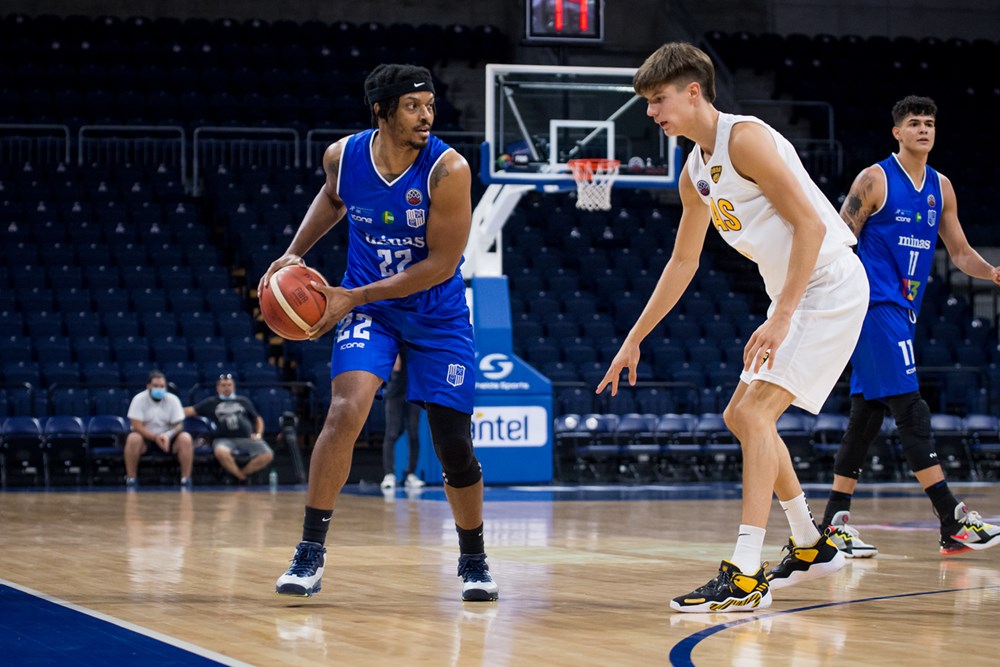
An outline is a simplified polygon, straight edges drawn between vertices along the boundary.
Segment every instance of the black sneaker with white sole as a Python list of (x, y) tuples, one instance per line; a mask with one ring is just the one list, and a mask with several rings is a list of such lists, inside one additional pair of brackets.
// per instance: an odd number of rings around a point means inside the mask
[(489, 568), (485, 554), (465, 554), (460, 556), (458, 566), (458, 575), (463, 579), (462, 601), (494, 601), (498, 599), (498, 587), (489, 572)]
[(322, 576), (324, 571), (326, 548), (319, 543), (303, 541), (298, 544), (289, 569), (276, 581), (276, 593), (289, 596), (308, 597), (320, 591)]

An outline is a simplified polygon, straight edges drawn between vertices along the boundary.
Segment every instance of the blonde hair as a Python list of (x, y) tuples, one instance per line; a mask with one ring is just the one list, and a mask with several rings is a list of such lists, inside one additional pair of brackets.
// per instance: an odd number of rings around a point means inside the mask
[(686, 85), (692, 82), (699, 82), (703, 97), (710, 103), (714, 102), (716, 95), (714, 66), (707, 54), (690, 43), (682, 42), (671, 42), (663, 45), (649, 56), (633, 76), (633, 87), (638, 95), (643, 95), (665, 84)]

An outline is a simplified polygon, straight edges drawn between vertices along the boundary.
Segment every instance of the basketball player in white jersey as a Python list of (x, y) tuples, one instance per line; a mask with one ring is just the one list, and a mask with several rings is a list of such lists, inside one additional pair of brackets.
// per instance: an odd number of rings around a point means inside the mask
[(786, 556), (776, 568), (782, 586), (838, 571), (846, 562), (834, 544), (817, 530), (787, 450), (776, 429), (777, 418), (792, 404), (817, 414), (846, 366), (858, 338), (870, 293), (864, 269), (852, 249), (856, 240), (835, 209), (809, 177), (790, 142), (757, 118), (721, 113), (715, 106), (714, 66), (706, 54), (688, 43), (667, 43), (651, 55), (635, 74), (632, 86), (647, 100), (647, 114), (669, 136), (684, 136), (695, 143), (678, 181), (683, 210), (672, 254), (648, 302), (596, 390), (600, 394), (609, 384), (614, 397), (622, 370), (628, 369), (628, 384), (635, 384), (642, 341), (677, 303), (696, 272), (708, 227), (714, 226), (728, 244), (757, 264), (771, 302), (766, 320), (746, 342), (741, 380), (724, 412), (725, 423), (740, 442), (743, 459), (742, 519), (733, 557), (722, 561), (717, 577), (690, 593), (673, 599), (670, 607), (681, 612), (752, 611), (770, 606), (772, 584), (761, 554), (773, 492), (783, 506), (792, 532)]

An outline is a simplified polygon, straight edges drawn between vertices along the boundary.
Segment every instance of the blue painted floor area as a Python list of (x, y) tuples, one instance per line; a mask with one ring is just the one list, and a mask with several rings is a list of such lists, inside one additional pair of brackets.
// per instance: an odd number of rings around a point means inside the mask
[(243, 665), (222, 656), (216, 656), (196, 647), (190, 647), (166, 637), (54, 599), (32, 590), (19, 587), (0, 580), (0, 664), (21, 667), (50, 666), (70, 667), (111, 666), (203, 667), (209, 665)]

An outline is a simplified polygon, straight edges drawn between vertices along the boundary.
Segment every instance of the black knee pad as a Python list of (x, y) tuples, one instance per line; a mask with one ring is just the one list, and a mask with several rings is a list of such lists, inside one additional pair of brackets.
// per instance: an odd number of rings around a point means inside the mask
[(834, 474), (858, 480), (863, 469), (869, 447), (879, 433), (885, 416), (885, 406), (879, 401), (867, 400), (860, 394), (852, 395), (848, 427), (835, 457)]
[(426, 407), (432, 442), (437, 456), (441, 464), (444, 478), (444, 483), (454, 488), (464, 488), (474, 485), (482, 479), (481, 466), (474, 454), (471, 432), (471, 416), (440, 405), (426, 403)]
[(928, 404), (922, 398), (917, 391), (908, 394), (892, 397), (887, 402), (896, 422), (903, 454), (911, 470), (915, 472), (940, 464), (934, 449), (931, 438), (931, 416)]

